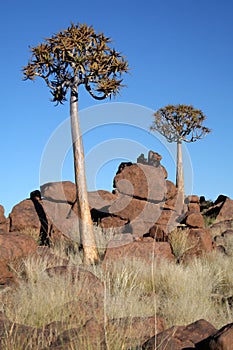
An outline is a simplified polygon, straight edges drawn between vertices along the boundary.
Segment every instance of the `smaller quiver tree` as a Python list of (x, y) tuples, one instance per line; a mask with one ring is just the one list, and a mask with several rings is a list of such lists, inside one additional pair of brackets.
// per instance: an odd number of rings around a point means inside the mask
[(176, 185), (178, 189), (179, 202), (183, 207), (185, 194), (184, 191), (184, 177), (183, 172), (182, 149), (182, 141), (190, 143), (194, 142), (206, 136), (211, 130), (203, 125), (203, 123), (206, 119), (206, 117), (201, 110), (195, 108), (191, 105), (184, 105), (180, 104), (178, 105), (168, 105), (156, 111), (153, 116), (153, 122), (150, 128), (153, 131), (157, 131), (166, 138), (168, 142), (177, 142)]
[(71, 26), (47, 39), (42, 43), (35, 47), (31, 48), (32, 55), (27, 66), (23, 67), (24, 79), (34, 80), (37, 76), (43, 78), (49, 88), (52, 95), (52, 101), (58, 104), (66, 101), (68, 93), (70, 96), (70, 115), (74, 162), (75, 178), (77, 194), (77, 200), (80, 216), (79, 222), (81, 239), (84, 253), (84, 262), (88, 264), (98, 262), (98, 254), (94, 234), (93, 225), (89, 208), (88, 201), (84, 160), (84, 154), (81, 134), (78, 115), (78, 100), (79, 94), (78, 89), (80, 85), (83, 85), (88, 93), (96, 100), (102, 100), (117, 94), (122, 86), (122, 74), (128, 71), (128, 63), (122, 55), (114, 49), (110, 47), (111, 39), (107, 37), (102, 33), (96, 33), (92, 27), (85, 24), (71, 24)]

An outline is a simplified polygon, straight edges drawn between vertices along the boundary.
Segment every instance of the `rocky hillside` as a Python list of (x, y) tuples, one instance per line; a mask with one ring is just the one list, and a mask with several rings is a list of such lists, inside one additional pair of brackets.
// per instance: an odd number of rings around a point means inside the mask
[[(113, 181), (113, 192), (102, 190), (87, 193), (93, 222), (102, 228), (102, 235), (112, 229), (114, 239), (110, 240), (100, 265), (105, 270), (113, 263), (126, 258), (141, 261), (147, 264), (152, 264), (154, 260), (161, 261), (165, 260), (174, 263), (184, 262), (196, 257), (215, 251), (228, 256), (229, 242), (233, 236), (233, 200), (221, 194), (214, 203), (194, 195), (187, 196), (184, 205), (180, 205), (176, 186), (167, 179), (167, 170), (160, 164), (162, 156), (152, 151), (147, 159), (141, 154), (136, 163), (121, 163)], [(53, 260), (53, 269), (46, 269), (48, 276), (67, 274), (68, 260), (55, 257), (50, 248), (59, 241), (76, 242), (81, 247), (78, 226), (79, 215), (77, 206), (75, 185), (69, 181), (44, 184), (38, 189), (32, 191), (29, 198), (23, 200), (14, 206), (7, 219), (4, 215), (4, 208), (0, 205), (0, 283), (2, 288), (17, 288), (17, 277), (11, 263), (29, 256), (37, 256)], [(177, 349), (222, 349), (226, 350), (233, 349), (233, 324), (229, 324), (218, 330), (205, 320), (200, 320), (188, 325), (166, 329), (164, 322), (160, 317), (151, 316), (146, 318), (133, 320), (135, 332), (134, 337), (138, 334), (138, 349)], [(103, 288), (99, 279), (83, 268), (73, 270), (83, 284), (87, 283), (86, 288), (93, 290), (92, 302), (85, 300), (85, 290), (80, 295), (80, 303), (88, 303), (92, 306), (93, 299), (97, 298), (98, 310), (101, 314)], [(93, 314), (86, 310), (87, 315), (84, 324), (87, 330), (92, 336), (94, 344), (100, 337), (100, 349), (109, 349), (105, 341), (104, 319), (97, 324), (93, 319)], [(62, 333), (52, 340), (49, 349), (67, 349), (71, 342), (72, 332)], [(177, 255), (172, 240), (174, 232), (184, 233), (189, 241), (189, 247)], [(0, 343), (6, 331), (15, 327), (3, 312), (0, 316)], [(19, 324), (16, 332), (31, 335), (36, 330)], [(48, 330), (37, 328), (37, 336)], [(108, 320), (108, 326), (113, 328), (114, 320)], [(58, 325), (48, 325), (50, 330)], [(128, 334), (129, 339), (133, 335)]]

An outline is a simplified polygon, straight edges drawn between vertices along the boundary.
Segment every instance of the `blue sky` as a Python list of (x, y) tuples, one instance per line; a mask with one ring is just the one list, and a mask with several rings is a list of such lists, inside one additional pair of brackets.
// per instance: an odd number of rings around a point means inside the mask
[[(54, 132), (69, 115), (69, 105), (55, 107), (50, 101), (49, 91), (42, 80), (38, 80), (34, 83), (22, 81), (21, 67), (27, 64), (30, 55), (28, 46), (35, 46), (45, 38), (65, 28), (72, 22), (86, 23), (113, 39), (113, 46), (127, 57), (131, 70), (123, 82), (128, 85), (113, 102), (111, 109), (118, 103), (144, 106), (145, 112), (139, 108), (141, 114), (134, 117), (143, 120), (143, 132), (135, 128), (132, 113), (127, 121), (127, 112), (124, 120), (131, 125), (110, 125), (87, 131), (84, 137), (85, 153), (90, 155), (87, 170), (89, 189), (111, 188), (113, 176), (120, 159), (136, 160), (138, 149), (132, 145), (139, 142), (142, 148), (158, 151), (164, 156), (162, 162), (167, 168), (170, 180), (175, 181), (175, 165), (165, 147), (145, 130), (149, 127), (150, 113), (167, 104), (191, 104), (203, 110), (208, 119), (206, 125), (214, 131), (203, 140), (187, 146), (187, 151), (190, 157), (193, 174), (193, 193), (215, 199), (221, 193), (233, 198), (232, 176), (233, 166), (231, 159), (233, 144), (232, 136), (233, 124), (233, 6), (232, 0), (157, 0), (128, 2), (120, 0), (116, 2), (102, 1), (57, 0), (23, 1), (4, 2), (1, 6), (0, 23), (1, 54), (0, 59), (1, 95), (1, 122), (0, 141), (1, 157), (0, 188), (0, 202), (5, 208), (7, 215), (15, 204), (29, 196), (30, 192), (40, 186), (41, 163), (46, 146)], [(79, 108), (83, 111), (82, 118), (93, 118), (88, 113), (94, 108), (98, 120), (98, 113), (103, 114), (103, 107), (81, 90)], [(62, 179), (73, 180), (73, 168), (71, 152), (68, 152), (62, 171)], [(98, 154), (105, 152), (106, 148), (114, 153), (112, 160), (110, 154), (92, 169), (93, 159), (98, 160)], [(130, 154), (125, 154), (123, 150), (131, 148)], [(187, 169), (186, 182), (191, 175)], [(117, 139), (122, 146), (118, 148)], [(130, 146), (124, 144), (128, 139)], [(111, 140), (112, 146), (108, 147)]]

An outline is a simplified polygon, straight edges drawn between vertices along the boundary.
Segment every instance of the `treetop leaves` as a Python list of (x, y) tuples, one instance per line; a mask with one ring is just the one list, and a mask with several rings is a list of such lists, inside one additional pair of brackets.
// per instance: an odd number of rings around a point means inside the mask
[(203, 138), (207, 134), (211, 132), (211, 130), (201, 124), (206, 120), (206, 117), (200, 109), (196, 109), (191, 105), (186, 105), (180, 104), (178, 105), (168, 105), (160, 109), (154, 113), (154, 119), (151, 127), (150, 128), (151, 130), (155, 130), (159, 132), (170, 142), (184, 141), (187, 142), (194, 142), (199, 139)]
[(66, 95), (68, 91), (77, 80), (73, 77), (78, 76), (78, 85), (84, 84), (89, 92), (94, 98), (103, 99), (110, 95), (115, 95), (123, 85), (121, 77), (123, 73), (128, 72), (128, 63), (124, 56), (115, 50), (109, 47), (111, 40), (102, 33), (96, 33), (92, 27), (85, 24), (72, 24), (66, 29), (45, 39), (45, 41), (36, 47), (31, 48), (31, 57), (27, 66), (23, 67), (24, 79), (34, 80), (34, 78), (38, 76), (43, 78), (50, 89), (53, 97), (53, 101), (60, 103), (66, 100)]

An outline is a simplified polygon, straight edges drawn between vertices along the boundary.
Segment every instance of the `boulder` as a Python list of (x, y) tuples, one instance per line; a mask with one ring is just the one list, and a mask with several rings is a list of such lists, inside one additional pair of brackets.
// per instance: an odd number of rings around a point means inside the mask
[(184, 255), (184, 259), (188, 257), (196, 256), (200, 256), (204, 253), (209, 253), (213, 250), (213, 246), (212, 239), (210, 232), (208, 229), (196, 228), (194, 228), (189, 230), (188, 238), (189, 240), (190, 248)]
[(4, 214), (4, 208), (1, 204), (0, 207), (0, 232), (7, 232), (8, 230), (8, 225), (7, 220)]
[(107, 267), (107, 266), (120, 260), (125, 260), (123, 259), (130, 260), (135, 259), (143, 262), (151, 264), (155, 260), (153, 259), (159, 260), (166, 259), (172, 262), (174, 261), (174, 257), (172, 253), (170, 244), (166, 242), (156, 242), (151, 238), (141, 238), (125, 245), (119, 247), (109, 248), (108, 246), (103, 262), (103, 267)]
[(75, 184), (70, 181), (62, 181), (60, 182), (53, 182), (47, 183), (41, 186), (40, 188), (41, 192), (41, 196), (46, 199), (51, 201), (62, 202), (67, 202), (71, 204), (73, 204), (76, 200), (76, 188)]
[(217, 216), (216, 219), (217, 222), (222, 221), (233, 219), (233, 200), (227, 197), (223, 203)]
[(9, 267), (9, 263), (18, 258), (25, 257), (33, 253), (37, 249), (37, 245), (35, 241), (32, 237), (25, 235), (21, 233), (14, 232), (12, 233), (1, 233), (0, 236), (0, 284), (6, 284), (14, 280), (14, 274), (10, 271)]
[(34, 230), (37, 237), (46, 240), (46, 237), (50, 237), (52, 240), (56, 238), (61, 238), (61, 235), (73, 240), (80, 242), (78, 216), (76, 207), (64, 202), (60, 202), (36, 199), (34, 198), (33, 200), (29, 199), (24, 200), (16, 205), (15, 205), (10, 214), (10, 232), (24, 232), (30, 234), (30, 230)]
[(95, 209), (100, 210), (104, 212), (108, 212), (108, 208), (113, 202), (117, 200), (117, 195), (112, 193), (108, 191), (103, 190), (100, 190), (96, 191), (88, 192), (88, 198), (90, 209)]
[(133, 220), (140, 219), (146, 223), (152, 226), (153, 223), (157, 221), (161, 214), (163, 208), (158, 204), (154, 204), (150, 202), (143, 200), (136, 199), (129, 196), (120, 194), (117, 201), (112, 204), (109, 209), (109, 213), (132, 222)]
[(114, 185), (120, 193), (135, 197), (140, 199), (147, 200), (158, 203), (159, 202), (164, 201), (167, 192), (166, 185), (166, 181), (164, 177), (164, 173), (160, 166), (156, 167), (142, 164), (133, 164), (123, 168), (114, 178)]
[(219, 330), (217, 332), (210, 336), (210, 340), (208, 346), (209, 346), (208, 349), (211, 350), (232, 350), (233, 342), (233, 323), (226, 325)]
[(194, 203), (198, 204), (200, 203), (200, 199), (199, 196), (195, 195), (189, 195), (191, 196), (187, 196), (185, 200), (185, 201), (187, 204)]
[(103, 228), (110, 228), (114, 229), (115, 232), (115, 229), (117, 233), (123, 232), (125, 230), (125, 226), (128, 222), (128, 220), (120, 218), (121, 217), (113, 216), (110, 216), (102, 218), (100, 222), (100, 226)]
[(149, 232), (149, 236), (154, 238), (158, 241), (166, 241), (169, 233), (178, 225), (178, 215), (176, 211), (169, 209), (167, 209), (163, 208), (163, 209), (160, 216), (154, 225), (150, 228)]
[(216, 224), (218, 222), (233, 220), (233, 200), (228, 197), (221, 195), (217, 198), (217, 199), (204, 213), (205, 216), (215, 219)]
[(176, 199), (177, 194), (178, 190), (176, 186), (175, 187), (174, 183), (168, 180), (166, 180), (166, 189), (165, 200), (168, 201), (174, 199)]
[(188, 212), (193, 213), (200, 213), (200, 205), (197, 203), (189, 203), (188, 206)]
[(14, 232), (23, 231), (29, 229), (33, 229), (38, 230), (38, 235), (40, 231), (41, 224), (34, 205), (31, 199), (26, 199), (14, 206), (9, 216), (10, 218), (10, 232)]
[(67, 203), (63, 202), (54, 202), (46, 200), (41, 200), (40, 204), (43, 209), (45, 215), (45, 219), (48, 223), (48, 233), (51, 237), (51, 239), (61, 234), (69, 239), (71, 239), (79, 243), (80, 242), (79, 223), (79, 218), (74, 206), (72, 210), (72, 206)]
[(189, 213), (188, 213), (184, 221), (181, 222), (185, 224), (189, 227), (194, 228), (204, 228), (205, 225), (203, 216), (200, 213), (196, 212), (191, 212)]
[(224, 232), (229, 229), (229, 230), (233, 229), (233, 220), (226, 220), (224, 221), (223, 221), (215, 223), (208, 227), (209, 231), (210, 229), (211, 234), (213, 237), (219, 235), (220, 235)]
[(160, 333), (155, 337), (155, 336), (143, 344), (142, 350), (153, 350), (157, 349), (157, 345), (159, 350), (179, 350), (196, 348), (195, 344), (199, 343), (214, 333), (217, 330), (210, 323), (204, 320), (199, 320), (186, 326), (177, 326), (179, 327), (174, 326)]

